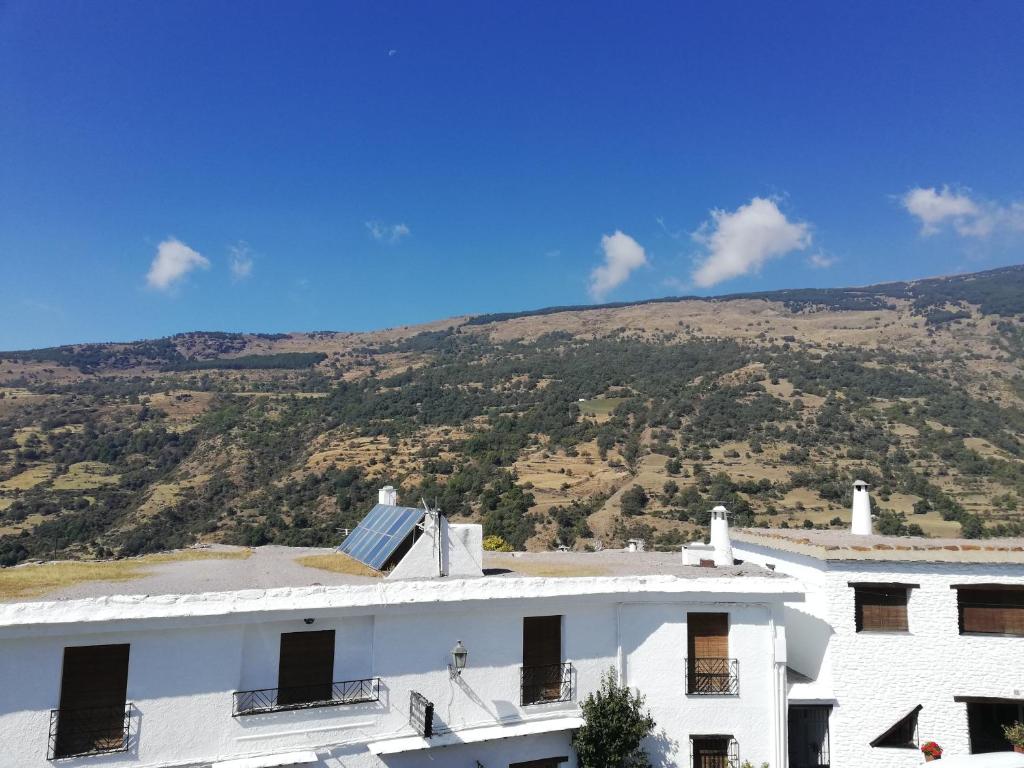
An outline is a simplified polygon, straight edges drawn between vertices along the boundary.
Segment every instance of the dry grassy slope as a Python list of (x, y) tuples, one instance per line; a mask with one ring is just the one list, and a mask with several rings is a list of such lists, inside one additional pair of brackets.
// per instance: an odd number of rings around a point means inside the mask
[[(780, 302), (756, 299), (688, 301), (556, 313), (510, 319), (481, 325), (464, 325), (465, 317), (368, 333), (296, 333), (276, 339), (246, 334), (222, 357), (289, 352), (322, 352), (328, 356), (317, 369), (336, 379), (355, 379), (373, 371), (385, 375), (425, 364), (429, 355), (414, 352), (366, 354), (366, 348), (458, 326), (460, 333), (484, 335), (494, 341), (530, 341), (552, 332), (567, 332), (582, 340), (623, 332), (648, 341), (706, 337), (729, 338), (754, 345), (785, 341), (811, 351), (847, 347), (929, 353), (940, 361), (931, 364), (933, 375), (951, 377), (976, 396), (989, 397), (1005, 405), (1024, 406), (1010, 382), (1022, 369), (998, 347), (995, 317), (981, 315), (975, 306), (970, 319), (929, 328), (906, 300), (892, 300), (893, 310), (792, 312)], [(597, 538), (610, 538), (623, 490), (636, 482), (655, 495), (668, 478), (663, 457), (647, 456), (634, 477), (599, 460), (595, 444), (581, 446), (577, 457), (541, 449), (524, 452), (514, 467), (522, 483), (529, 484), (544, 522), (530, 544), (540, 549), (550, 540), (552, 527), (543, 514), (552, 506), (600, 494), (610, 498), (590, 521)], [(383, 438), (358, 437), (338, 430), (323, 434), (296, 461), (292, 479), (333, 466), (372, 466), (371, 474), (408, 483), (418, 480), (417, 456), (425, 447), (438, 446), (442, 458), (453, 458), (452, 442), (464, 436), (460, 430), (429, 430), (390, 446)], [(215, 466), (230, 469), (246, 458), (236, 447), (213, 441), (201, 444), (167, 481), (152, 487), (137, 514), (143, 518), (178, 498), (185, 488), (201, 489)], [(783, 481), (800, 467), (783, 462), (784, 445), (754, 456), (743, 442), (720, 446), (704, 464), (712, 474), (723, 470), (735, 479)], [(62, 473), (44, 460), (0, 484), (0, 505), (8, 505), (20, 489), (50, 483), (54, 487), (89, 489), (105, 482), (102, 467), (72, 466)], [(178, 388), (149, 396), (149, 405), (166, 413), (168, 427), (187, 432), (213, 402), (212, 393)], [(0, 384), (64, 382), (90, 378), (73, 368), (52, 363), (0, 361)], [(774, 520), (825, 522), (845, 512), (803, 489), (792, 491), (780, 506), (785, 512)], [(966, 481), (952, 472), (937, 479), (972, 511), (988, 514), (990, 498), (1008, 490), (987, 479)], [(281, 371), (203, 371), (241, 395), (289, 375)], [(16, 386), (3, 386), (0, 413), (30, 406), (47, 397)], [(181, 354), (206, 358), (217, 352), (201, 333), (175, 338)], [(958, 526), (931, 513), (913, 518), (932, 534), (955, 534)], [(113, 378), (140, 375), (172, 379), (151, 366), (100, 372)], [(770, 395), (791, 403), (794, 397), (792, 384), (785, 379), (764, 384)], [(642, 520), (658, 530), (687, 526), (660, 518), (656, 499)], [(896, 494), (884, 506), (909, 513), (916, 497)], [(978, 439), (968, 444), (983, 454), (1006, 457), (988, 442)], [(913, 428), (898, 426), (892, 430), (909, 448), (917, 437)], [(723, 384), (760, 373), (756, 365), (730, 374)], [(800, 400), (812, 414), (823, 399), (802, 393)], [(0, 472), (11, 465), (11, 450), (0, 454)], [(830, 459), (842, 466), (848, 463), (838, 445)], [(684, 488), (693, 479), (674, 478)]]

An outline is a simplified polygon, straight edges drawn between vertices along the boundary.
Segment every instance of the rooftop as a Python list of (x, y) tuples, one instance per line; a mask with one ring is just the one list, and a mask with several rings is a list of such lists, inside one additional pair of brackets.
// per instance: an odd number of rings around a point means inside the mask
[[(374, 584), (384, 581), (380, 575), (332, 549), (265, 546), (252, 549), (218, 546), (196, 550), (187, 550), (155, 558), (140, 558), (98, 563), (61, 562), (23, 565), (0, 571), (0, 601), (15, 602), (80, 599), (119, 595), (179, 595), (290, 587)], [(572, 552), (516, 553), (484, 552), (484, 578), (557, 577), (671, 576), (688, 579), (714, 577), (775, 576), (771, 571), (752, 566), (712, 569), (682, 565), (679, 553), (631, 553), (619, 549), (592, 553)], [(72, 575), (68, 578), (52, 578), (66, 568)], [(89, 566), (79, 578), (74, 577), (79, 565)]]
[(856, 535), (846, 531), (775, 529), (739, 529), (732, 532), (732, 539), (735, 544), (754, 544), (829, 561), (890, 561), (913, 562), (1024, 564), (1024, 538), (978, 539), (966, 539)]
[[(63, 583), (48, 577), (48, 570), (75, 565), (67, 563), (29, 564), (0, 571), (0, 626), (171, 616), (196, 616), (276, 610), (345, 608), (389, 604), (608, 594), (617, 592), (762, 594), (777, 599), (799, 599), (803, 588), (790, 578), (750, 564), (723, 568), (682, 566), (680, 553), (636, 553), (614, 550), (592, 553), (485, 553), (484, 576), (464, 579), (385, 579), (368, 573), (366, 568), (333, 550), (268, 546), (252, 549), (218, 547), (198, 558), (126, 561), (93, 565), (101, 569), (80, 580)], [(141, 561), (127, 577), (118, 569), (108, 579), (102, 568)], [(22, 579), (21, 590), (11, 588), (11, 577)]]

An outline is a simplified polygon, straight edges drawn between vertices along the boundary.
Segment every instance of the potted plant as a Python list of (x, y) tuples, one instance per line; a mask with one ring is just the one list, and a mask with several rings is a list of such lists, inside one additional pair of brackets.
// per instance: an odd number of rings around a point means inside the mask
[(926, 762), (941, 759), (943, 750), (939, 744), (933, 741), (929, 741), (920, 747)]
[(1024, 753), (1024, 723), (1017, 721), (1011, 725), (1003, 726), (1003, 731), (1006, 738), (1013, 746), (1016, 753)]

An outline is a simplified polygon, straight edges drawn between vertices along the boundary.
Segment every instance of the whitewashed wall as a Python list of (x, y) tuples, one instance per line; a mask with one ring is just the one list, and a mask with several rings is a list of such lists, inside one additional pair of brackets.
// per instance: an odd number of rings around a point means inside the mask
[[(76, 624), (76, 635), (54, 626), (22, 638), (0, 640), (0, 733), (5, 747), (0, 764), (28, 768), (45, 765), (49, 711), (58, 704), (64, 646), (131, 642), (128, 698), (136, 707), (129, 753), (62, 760), (59, 765), (107, 768), (206, 765), (215, 760), (303, 749), (318, 749), (324, 766), (368, 768), (432, 765), (503, 768), (510, 762), (571, 753), (568, 734), (560, 733), (439, 749), (379, 759), (367, 753), (366, 742), (407, 733), (409, 691), (418, 690), (434, 702), (436, 727), (458, 728), (559, 713), (574, 714), (583, 698), (598, 686), (602, 673), (624, 661), (626, 682), (644, 691), (660, 731), (649, 747), (661, 765), (687, 765), (690, 734), (730, 733), (739, 740), (742, 758), (760, 763), (779, 749), (778, 731), (772, 726), (782, 711), (772, 688), (782, 630), (780, 606), (763, 603), (714, 602), (713, 594), (680, 595), (599, 595), (317, 611), (313, 625), (303, 624), (304, 612)], [(281, 632), (334, 629), (337, 635), (335, 680), (381, 676), (381, 702), (231, 718), (232, 691), (276, 686), (279, 637)], [(740, 661), (740, 697), (686, 697), (682, 664), (686, 654), (686, 615), (691, 609), (730, 612), (730, 653)], [(576, 688), (573, 702), (524, 707), (519, 706), (523, 616), (563, 614), (563, 659), (576, 667)], [(462, 679), (451, 679), (447, 671), (451, 648), (460, 638), (471, 652)]]
[[(784, 665), (785, 657), (775, 659), (771, 609), (766, 606), (694, 606), (633, 604), (621, 607), (626, 681), (644, 693), (659, 731), (647, 745), (649, 754), (660, 758), (656, 765), (683, 766), (690, 765), (690, 735), (730, 735), (738, 741), (741, 760), (750, 760), (755, 766), (767, 761), (776, 766), (778, 722), (776, 718), (775, 663)], [(739, 696), (686, 695), (683, 661), (687, 654), (687, 609), (695, 611), (729, 611), (729, 654), (738, 660)]]
[[(809, 589), (804, 607), (787, 608), (787, 628), (792, 662), (823, 657), (822, 672), (837, 701), (830, 721), (832, 765), (864, 765), (898, 768), (922, 763), (918, 750), (871, 748), (869, 743), (920, 703), (923, 707), (918, 719), (920, 741), (937, 740), (950, 756), (970, 753), (966, 704), (954, 702), (954, 695), (1024, 699), (1024, 638), (959, 635), (956, 593), (951, 584), (1003, 582), (1024, 584), (1024, 566), (980, 564), (834, 561), (828, 563), (743, 543), (735, 556), (752, 561), (777, 563), (777, 570), (799, 577)], [(856, 633), (854, 594), (849, 582), (901, 582), (921, 585), (911, 590), (908, 606), (909, 633)], [(794, 611), (808, 611), (831, 626), (831, 636), (801, 631), (802, 625), (791, 618)]]

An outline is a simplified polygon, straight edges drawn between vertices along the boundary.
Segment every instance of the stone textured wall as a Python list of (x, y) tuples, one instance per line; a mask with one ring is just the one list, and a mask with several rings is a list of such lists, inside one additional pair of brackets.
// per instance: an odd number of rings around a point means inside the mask
[[(906, 713), (920, 703), (919, 732), (921, 743), (934, 739), (951, 755), (970, 753), (965, 703), (954, 702), (954, 696), (1024, 698), (1024, 637), (966, 636), (959, 635), (956, 593), (950, 586), (959, 583), (1013, 582), (1024, 584), (1024, 568), (1019, 566), (864, 563), (852, 569), (830, 568), (826, 587), (830, 621), (835, 631), (832, 653), (834, 690), (839, 704), (834, 710), (832, 747), (835, 765), (908, 766), (922, 762), (917, 750), (873, 749), (868, 744)], [(855, 632), (854, 593), (848, 582), (890, 581), (920, 584), (910, 592), (908, 607), (909, 634), (859, 633)]]
[[(970, 749), (965, 704), (954, 702), (954, 695), (1024, 699), (1024, 637), (963, 636), (959, 634), (956, 592), (950, 585), (964, 583), (1024, 583), (1024, 566), (1014, 565), (840, 561), (827, 562), (754, 544), (735, 545), (736, 556), (758, 564), (774, 563), (778, 571), (801, 579), (808, 591), (805, 602), (787, 605), (787, 627), (791, 664), (801, 672), (815, 677), (824, 685), (802, 684), (796, 688), (836, 700), (830, 724), (832, 765), (895, 768), (922, 764), (920, 751), (869, 747), (870, 743), (920, 703), (919, 742), (938, 741), (948, 756), (968, 754)], [(856, 633), (854, 591), (849, 582), (897, 582), (921, 585), (911, 590), (908, 606), (909, 633)]]

